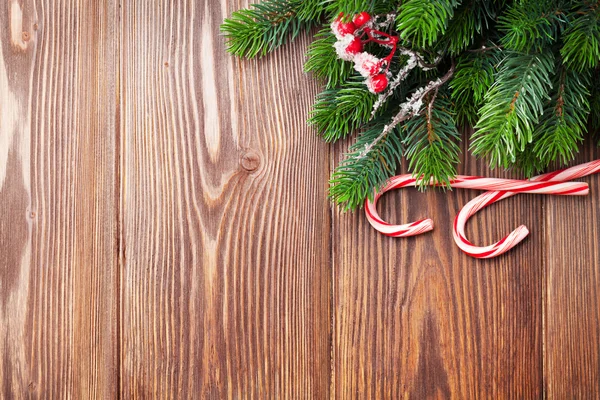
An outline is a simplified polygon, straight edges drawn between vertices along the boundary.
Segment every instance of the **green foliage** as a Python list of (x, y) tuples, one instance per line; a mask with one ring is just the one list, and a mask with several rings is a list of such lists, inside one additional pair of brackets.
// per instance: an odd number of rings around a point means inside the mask
[[(347, 156), (332, 174), (330, 198), (345, 209), (357, 208), (396, 172), (403, 155), (407, 158), (409, 170), (416, 176), (434, 180), (444, 186), (455, 176), (459, 155), (457, 124), (476, 126), (470, 149), (474, 155), (488, 158), (492, 167), (519, 168), (529, 177), (554, 162), (565, 163), (572, 160), (590, 125), (591, 130), (600, 131), (600, 8), (597, 1), (577, 0), (265, 0), (246, 9), (234, 12), (221, 26), (230, 53), (246, 57), (262, 56), (294, 38), (302, 31), (321, 26), (308, 50), (304, 70), (324, 83), (325, 89), (316, 99), (309, 121), (326, 141), (335, 141), (359, 133)], [(353, 62), (340, 61), (334, 47), (337, 41), (328, 24), (342, 12), (348, 20), (362, 10), (376, 17), (376, 29), (400, 38), (400, 47), (390, 60), (389, 80), (399, 82), (381, 96), (370, 94), (363, 78), (354, 71)], [(365, 45), (365, 51), (383, 60), (392, 48), (381, 44), (383, 34)]]
[(402, 131), (396, 128), (374, 146), (365, 156), (360, 156), (366, 146), (373, 142), (381, 133), (384, 128), (384, 119), (381, 119), (367, 127), (365, 131), (360, 134), (355, 144), (350, 147), (350, 152), (333, 173), (330, 183), (329, 196), (333, 201), (347, 210), (361, 207), (367, 197), (372, 199), (374, 191), (379, 189), (387, 180), (395, 174), (398, 165), (402, 156)]
[(315, 40), (310, 44), (307, 54), (307, 59), (304, 65), (305, 72), (312, 72), (314, 76), (325, 81), (327, 89), (335, 88), (350, 77), (353, 71), (351, 63), (345, 62), (338, 58), (333, 45), (336, 39), (329, 28), (325, 28), (315, 35)]
[(600, 59), (600, 11), (597, 4), (584, 7), (573, 13), (573, 19), (569, 27), (566, 31), (563, 37), (564, 44), (561, 50), (561, 54), (565, 64), (570, 68), (580, 72), (586, 69), (597, 67)]
[(390, 12), (396, 8), (398, 1), (380, 0), (323, 0), (322, 2), (327, 3), (326, 8), (332, 17), (340, 14), (338, 13), (343, 13), (346, 15), (353, 15), (363, 11), (369, 12), (373, 15)]
[(600, 70), (596, 69), (592, 74), (591, 82), (590, 109), (589, 123), (591, 130), (593, 130), (596, 135), (600, 134)]
[(461, 55), (458, 59), (455, 73), (450, 85), (452, 92), (451, 97), (455, 107), (456, 117), (457, 122), (462, 125), (473, 125), (477, 122), (478, 112), (483, 104), (484, 96), (494, 81), (494, 71), (498, 62), (497, 50), (491, 47), (489, 51), (468, 52)]
[(445, 31), (448, 25), (448, 21), (453, 17), (454, 9), (460, 2), (456, 0), (409, 0), (402, 3), (397, 18), (397, 28), (400, 33), (401, 38), (418, 47), (432, 46)]
[(447, 29), (444, 35), (436, 44), (436, 49), (440, 52), (447, 51), (450, 55), (455, 56), (460, 54), (474, 44), (477, 38), (480, 38), (495, 18), (497, 10), (494, 3), (486, 0), (472, 0), (467, 2), (463, 2), (456, 10), (453, 17), (450, 21)]
[(264, 0), (260, 3), (251, 5), (251, 7), (234, 12), (221, 26), (221, 31), (227, 39), (227, 50), (231, 53), (238, 56), (252, 58), (258, 55), (262, 56), (286, 43), (289, 38), (294, 39), (304, 29), (308, 29), (321, 18), (324, 8), (321, 2), (317, 0), (304, 1), (300, 0), (289, 1), (283, 0)]
[(544, 163), (537, 157), (533, 149), (535, 144), (529, 142), (525, 147), (525, 149), (517, 154), (514, 166), (519, 169), (523, 173), (525, 177), (529, 178), (532, 177), (539, 172), (545, 167)]
[(501, 40), (502, 45), (509, 50), (520, 52), (541, 51), (545, 46), (554, 41), (560, 15), (552, 1), (545, 0), (531, 1), (533, 0), (516, 2), (502, 15), (498, 18), (498, 30), (504, 34)]
[(302, 21), (317, 23), (322, 19), (326, 12), (326, 7), (323, 0), (294, 0), (297, 4), (298, 9), (296, 14), (299, 20)]
[(546, 52), (541, 54), (529, 54), (509, 53), (504, 60), (495, 78), (495, 82), (485, 96), (485, 103), (480, 112), (480, 118), (476, 125), (477, 130), (473, 136), (474, 140), (471, 147), (474, 154), (489, 157), (491, 167), (502, 166), (506, 168), (510, 167), (516, 160), (517, 153), (525, 150), (525, 145), (532, 141), (534, 128), (543, 112), (544, 102), (549, 99), (548, 93), (551, 86), (551, 79), (554, 68), (554, 59), (552, 53)]
[(407, 144), (406, 157), (409, 161), (409, 167), (420, 180), (420, 186), (423, 190), (432, 179), (440, 185), (450, 187), (450, 180), (456, 176), (456, 167), (459, 161), (459, 155), (460, 149), (456, 142), (461, 140), (452, 115), (450, 102), (444, 95), (435, 99), (431, 98), (426, 102), (424, 112), (407, 121), (405, 125), (407, 136), (405, 140)]
[(310, 116), (309, 123), (315, 126), (319, 132), (326, 141), (334, 141), (345, 137), (369, 121), (376, 98), (376, 96), (369, 92), (363, 83), (354, 81), (350, 81), (341, 88), (326, 90), (317, 96), (316, 102)]
[(590, 110), (589, 97), (590, 73), (580, 74), (561, 67), (555, 79), (553, 98), (546, 106), (544, 113), (544, 121), (537, 126), (534, 134), (533, 151), (543, 168), (556, 159), (565, 164), (572, 160), (578, 149), (578, 145), (583, 141), (583, 135), (586, 130), (586, 124)]

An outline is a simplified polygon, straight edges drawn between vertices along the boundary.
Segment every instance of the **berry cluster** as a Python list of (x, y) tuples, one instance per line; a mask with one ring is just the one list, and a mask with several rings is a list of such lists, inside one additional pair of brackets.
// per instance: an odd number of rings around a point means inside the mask
[[(353, 17), (351, 21), (345, 22), (345, 17), (343, 13), (331, 24), (331, 28), (337, 39), (337, 41), (334, 46), (339, 57), (344, 60), (354, 62), (354, 67), (362, 76), (366, 78), (366, 84), (371, 92), (377, 94), (382, 92), (388, 87), (389, 81), (388, 77), (390, 65), (393, 57), (397, 49), (398, 37), (390, 35), (384, 32), (374, 29), (373, 17), (366, 12), (361, 12)], [(371, 42), (387, 47), (392, 49), (387, 57), (380, 59), (369, 53), (363, 51), (364, 45)]]

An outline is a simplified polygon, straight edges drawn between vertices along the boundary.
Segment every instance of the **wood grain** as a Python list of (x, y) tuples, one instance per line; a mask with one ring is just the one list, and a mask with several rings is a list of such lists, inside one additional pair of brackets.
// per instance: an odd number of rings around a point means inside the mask
[[(521, 223), (529, 226), (532, 235), (516, 249), (495, 260), (479, 261), (466, 257), (453, 244), (450, 228), (455, 212), (478, 193), (469, 191), (419, 193), (411, 188), (384, 196), (380, 212), (393, 222), (431, 216), (436, 223), (435, 232), (413, 239), (390, 239), (377, 234), (368, 224), (362, 212), (343, 214), (330, 206), (326, 198), (328, 175), (349, 143), (327, 146), (304, 122), (319, 85), (301, 71), (309, 35), (261, 60), (241, 61), (227, 55), (218, 28), (224, 17), (249, 2), (228, 0), (103, 1), (7, 0), (0, 7), (0, 398), (416, 398), (596, 398), (600, 397), (600, 254), (599, 250), (600, 176), (588, 177), (593, 194), (585, 198), (517, 196), (486, 209), (468, 225), (468, 236), (477, 243), (490, 243)], [(509, 177), (470, 157), (465, 142), (461, 173)], [(600, 158), (600, 153), (589, 141), (576, 162)]]
[[(600, 241), (598, 224), (600, 220), (600, 176), (596, 175), (581, 179), (591, 184), (591, 195), (583, 198), (547, 198), (545, 217), (546, 227), (546, 247), (545, 307), (544, 311), (546, 335), (545, 339), (546, 393), (549, 398), (565, 398), (594, 399), (600, 397), (600, 254), (598, 247)], [(572, 164), (576, 164), (600, 158), (598, 149), (587, 145)]]
[[(539, 398), (543, 391), (542, 340), (543, 216), (540, 197), (528, 196), (515, 197), (484, 210), (468, 227), (467, 234), (476, 243), (487, 244), (498, 239), (520, 223), (525, 223), (534, 234), (515, 251), (494, 260), (480, 261), (464, 256), (453, 243), (451, 229), (455, 212), (477, 193), (472, 191), (457, 191), (447, 194), (432, 191), (422, 194), (413, 189), (407, 189), (384, 196), (380, 210), (388, 220), (403, 223), (428, 216), (437, 224), (433, 233), (409, 239), (384, 238), (370, 227), (362, 214), (336, 214), (333, 223), (334, 327), (333, 360), (334, 379), (331, 387), (335, 398)], [(487, 170), (484, 164), (465, 156), (461, 170), (466, 174), (501, 175)]]
[(32, 2), (9, 0), (0, 5), (0, 356), (0, 398), (115, 397), (118, 389), (117, 342), (118, 288), (116, 227), (118, 215), (116, 121), (116, 12), (116, 3), (38, 1)]
[(159, 3), (132, 1), (123, 6), (122, 91), (122, 231), (121, 246), (123, 250), (121, 339), (122, 389), (123, 397), (208, 398), (294, 398), (327, 398), (329, 386), (330, 292), (329, 247), (330, 223), (327, 199), (328, 148), (306, 127), (307, 112), (317, 87), (302, 71), (301, 57), (306, 48), (307, 37), (261, 61), (240, 62), (227, 55), (217, 28), (227, 13), (247, 4), (236, 2), (181, 1)]

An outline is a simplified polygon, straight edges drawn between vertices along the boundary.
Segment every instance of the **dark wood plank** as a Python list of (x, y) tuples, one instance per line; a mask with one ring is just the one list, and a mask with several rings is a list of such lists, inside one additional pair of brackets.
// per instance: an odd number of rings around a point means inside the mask
[(122, 298), (122, 397), (155, 396), (171, 398), (292, 398), (298, 395), (317, 398), (328, 397), (330, 358), (330, 280), (329, 257), (330, 216), (326, 196), (329, 151), (304, 123), (317, 85), (301, 72), (307, 37), (261, 61), (236, 61), (227, 55), (218, 28), (226, 13), (248, 4), (240, 2), (173, 0), (164, 2), (131, 1), (123, 5), (122, 26), (122, 189), (123, 251)]
[(116, 4), (112, 2), (73, 1), (69, 2), (8, 0), (0, 8), (0, 386), (0, 398), (114, 398), (118, 392), (117, 318), (118, 312), (117, 227), (118, 203), (117, 180), (116, 99), (117, 43)]
[[(573, 198), (552, 197), (547, 199), (545, 212), (546, 232), (546, 249), (545, 256), (547, 265), (545, 299), (545, 353), (546, 394), (550, 398), (562, 398), (595, 399), (600, 397), (600, 252), (598, 248), (600, 241), (600, 229), (598, 225), (600, 221), (600, 175), (580, 179), (589, 183), (591, 192), (589, 196)], [(600, 150), (588, 142), (572, 165), (600, 159)]]
[[(382, 236), (371, 228), (361, 211), (354, 214), (335, 214), (333, 222), (333, 283), (334, 289), (333, 390), (335, 398), (539, 398), (543, 393), (542, 360), (543, 216), (542, 209), (544, 198), (526, 195), (515, 197), (484, 210), (468, 226), (467, 233), (473, 242), (484, 245), (498, 239), (523, 222), (533, 231), (531, 237), (513, 251), (497, 259), (484, 261), (472, 259), (461, 253), (453, 242), (451, 228), (456, 211), (479, 192), (457, 190), (447, 194), (431, 191), (421, 195), (413, 188), (385, 195), (379, 211), (390, 221), (403, 223), (427, 216), (433, 218), (436, 225), (434, 232), (413, 238), (395, 239)], [(476, 161), (467, 155), (461, 168), (463, 173), (491, 176), (506, 176), (499, 171), (490, 172), (481, 161)]]

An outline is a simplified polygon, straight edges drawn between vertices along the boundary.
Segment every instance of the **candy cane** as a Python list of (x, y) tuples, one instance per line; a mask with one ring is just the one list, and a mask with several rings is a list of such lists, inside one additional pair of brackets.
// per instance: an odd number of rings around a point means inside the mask
[[(479, 247), (474, 245), (466, 238), (465, 231), (465, 227), (469, 218), (480, 210), (494, 203), (515, 195), (518, 192), (494, 191), (480, 195), (466, 204), (456, 216), (453, 228), (453, 236), (456, 243), (462, 251), (471, 256), (477, 258), (492, 258), (500, 255), (514, 247), (524, 239), (530, 232), (523, 224), (501, 240), (489, 246)], [(600, 172), (600, 160), (590, 162), (566, 169), (537, 176), (529, 180), (532, 182), (563, 182)]]
[[(502, 191), (501, 193), (527, 193), (569, 195), (586, 195), (590, 190), (586, 183), (572, 182), (534, 182), (518, 180), (465, 176), (460, 175), (450, 182), (450, 186), (458, 188)], [(411, 175), (400, 175), (390, 179), (379, 192), (374, 194), (374, 198), (372, 202), (367, 199), (365, 206), (367, 219), (374, 228), (385, 235), (393, 237), (409, 237), (433, 230), (433, 221), (429, 219), (420, 220), (409, 224), (399, 225), (392, 225), (382, 220), (377, 211), (376, 206), (379, 199), (385, 192), (403, 187), (414, 186), (421, 183)], [(432, 179), (428, 185), (437, 185)]]

